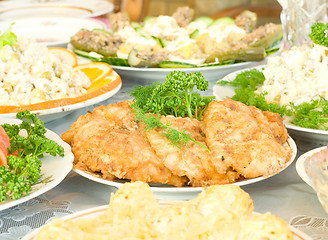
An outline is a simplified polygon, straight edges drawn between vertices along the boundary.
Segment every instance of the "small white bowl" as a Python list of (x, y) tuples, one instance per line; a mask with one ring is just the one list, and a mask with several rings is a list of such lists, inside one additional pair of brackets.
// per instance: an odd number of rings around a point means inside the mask
[(298, 158), (296, 165), (296, 169), (301, 178), (316, 191), (319, 200), (326, 212), (328, 213), (328, 147), (320, 147), (305, 153)]
[(37, 42), (42, 43), (50, 47), (66, 47), (69, 42), (71, 37), (82, 28), (88, 29), (90, 30), (96, 28), (105, 29), (106, 25), (102, 22), (94, 19), (71, 17), (37, 17), (33, 18), (19, 19), (16, 20), (0, 22), (0, 28), (2, 34), (12, 23), (16, 23), (12, 27), (12, 32), (18, 36), (33, 37)]

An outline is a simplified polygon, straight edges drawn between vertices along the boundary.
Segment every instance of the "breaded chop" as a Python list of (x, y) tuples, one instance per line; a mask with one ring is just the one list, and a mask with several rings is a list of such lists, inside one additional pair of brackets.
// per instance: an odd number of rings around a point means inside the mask
[(131, 111), (129, 102), (121, 102), (116, 104), (112, 104), (107, 107), (103, 106), (95, 108), (92, 112), (80, 117), (72, 126), (70, 130), (62, 135), (62, 139), (70, 144), (75, 157), (75, 168), (87, 169), (93, 172), (97, 172), (102, 173), (103, 177), (111, 180), (115, 177), (117, 178), (130, 179), (133, 181), (139, 181), (169, 184), (181, 186), (188, 180), (184, 177), (179, 177), (175, 175), (168, 169), (164, 166), (151, 147), (144, 134), (144, 128), (135, 122), (133, 113)]
[(252, 178), (271, 175), (281, 170), (291, 158), (291, 148), (285, 144), (288, 138), (288, 134), (280, 116), (274, 113), (262, 111), (254, 107), (245, 105), (239, 102), (229, 99), (219, 102), (214, 101), (209, 104), (202, 121), (194, 119), (169, 116), (161, 116), (159, 120), (173, 128), (189, 134), (196, 141), (204, 146), (203, 147), (190, 140), (187, 146), (178, 147), (161, 134), (166, 130), (159, 128), (145, 131), (146, 127), (143, 122), (136, 122), (134, 113), (130, 107), (131, 103), (127, 101), (95, 108), (92, 112), (80, 117), (71, 127), (71, 129), (62, 135), (62, 139), (70, 144), (75, 157), (74, 168), (85, 170), (99, 174), (104, 178), (111, 180), (118, 178), (151, 183), (161, 183), (182, 186), (186, 184), (193, 186), (205, 186), (231, 183), (243, 178)]
[[(167, 138), (162, 137), (163, 129), (158, 128), (151, 131), (146, 131), (145, 133), (149, 140), (150, 144), (164, 164), (168, 168), (175, 174), (179, 176), (187, 176), (190, 180), (191, 186), (204, 186), (218, 184), (225, 184), (233, 182), (239, 177), (239, 174), (234, 171), (228, 171), (223, 174), (219, 174), (212, 163), (209, 152), (203, 147), (191, 141), (182, 150), (170, 143)], [(170, 116), (161, 116), (161, 121), (165, 124), (169, 123), (170, 127), (190, 134), (193, 139), (206, 146), (204, 133), (202, 131), (202, 122), (195, 119), (185, 118)]]
[(204, 116), (204, 131), (206, 135), (206, 140), (207, 145), (211, 151), (211, 155), (213, 163), (219, 173), (225, 173), (227, 169), (232, 168), (246, 178), (251, 178), (270, 175), (277, 172), (284, 167), (286, 163), (290, 160), (291, 154), (291, 150), (288, 146), (284, 146), (278, 141), (285, 138), (283, 131), (276, 131), (278, 125), (272, 125), (266, 116), (271, 116), (263, 114), (261, 110), (229, 99), (220, 102), (214, 101), (209, 104)]
[(264, 114), (268, 121), (270, 125), (270, 129), (271, 129), (274, 135), (276, 140), (281, 144), (285, 143), (287, 140), (289, 136), (286, 128), (283, 123), (283, 120), (280, 115), (272, 112), (266, 111), (261, 112)]

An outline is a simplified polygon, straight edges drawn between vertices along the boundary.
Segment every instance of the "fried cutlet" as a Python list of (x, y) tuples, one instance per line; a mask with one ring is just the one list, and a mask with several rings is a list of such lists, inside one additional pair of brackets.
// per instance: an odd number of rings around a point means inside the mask
[(210, 103), (204, 115), (204, 131), (206, 135), (206, 142), (208, 147), (211, 151), (211, 158), (216, 168), (219, 173), (224, 173), (227, 169), (232, 168), (246, 178), (252, 178), (260, 176), (267, 176), (277, 172), (284, 167), (286, 163), (290, 160), (291, 154), (291, 150), (289, 146), (283, 146), (279, 141), (285, 138), (284, 131), (277, 131), (279, 124), (273, 125), (266, 116), (269, 114), (263, 114), (261, 110), (230, 99), (219, 102), (215, 101)]
[(93, 112), (80, 117), (72, 126), (70, 130), (62, 135), (62, 139), (70, 144), (75, 157), (75, 167), (85, 169), (102, 174), (104, 178), (111, 179), (115, 178), (144, 181), (144, 182), (170, 184), (177, 186), (183, 186), (188, 178), (175, 175), (167, 168), (164, 165), (151, 147), (144, 134), (144, 129), (134, 121), (134, 116), (131, 111), (129, 102), (121, 102), (116, 104), (112, 104), (106, 107), (102, 106), (95, 108)]

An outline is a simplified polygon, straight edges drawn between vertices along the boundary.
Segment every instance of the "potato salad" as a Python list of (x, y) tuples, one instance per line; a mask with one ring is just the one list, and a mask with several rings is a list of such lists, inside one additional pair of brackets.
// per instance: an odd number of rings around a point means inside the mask
[(327, 80), (328, 72), (328, 67), (327, 48), (321, 45), (312, 45), (295, 46), (290, 49), (285, 51), (279, 56), (269, 58), (264, 70), (263, 71), (265, 78), (264, 84), (257, 90), (258, 93), (266, 91), (265, 98), (267, 102), (273, 102), (281, 105), (286, 105), (291, 102), (298, 105), (304, 102), (311, 102), (312, 99), (317, 99), (321, 96), (328, 100), (328, 84)]
[(13, 45), (6, 45), (1, 48), (0, 53), (0, 101), (1, 105), (27, 105), (45, 101), (78, 96), (86, 92), (86, 90), (91, 84), (90, 80), (83, 72), (74, 70), (73, 66), (49, 51), (47, 47), (38, 43), (31, 38), (18, 37), (17, 42)]

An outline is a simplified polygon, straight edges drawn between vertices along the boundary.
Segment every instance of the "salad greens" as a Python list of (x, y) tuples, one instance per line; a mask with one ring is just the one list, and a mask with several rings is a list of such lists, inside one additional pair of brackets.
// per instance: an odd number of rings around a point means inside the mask
[(309, 103), (305, 102), (297, 106), (291, 103), (287, 105), (281, 105), (274, 103), (268, 103), (265, 99), (266, 92), (259, 94), (255, 93), (256, 89), (261, 85), (262, 85), (265, 79), (263, 73), (259, 70), (255, 69), (251, 69), (238, 74), (234, 80), (230, 82), (228, 81), (220, 81), (216, 84), (223, 85), (229, 85), (235, 88), (235, 94), (231, 99), (242, 102), (247, 105), (255, 106), (263, 111), (269, 111), (273, 112), (278, 113), (283, 117), (287, 117), (287, 116), (292, 118), (292, 123), (298, 126), (306, 128), (319, 129), (324, 130), (328, 130), (328, 101), (323, 98), (313, 100)]
[(206, 91), (208, 88), (208, 83), (200, 72), (188, 73), (178, 71), (174, 71), (167, 75), (164, 83), (155, 82), (151, 85), (147, 86), (138, 86), (131, 90), (130, 93), (134, 98), (134, 102), (131, 106), (134, 110), (137, 120), (144, 122), (146, 126), (146, 130), (153, 129), (157, 127), (161, 128), (165, 130), (161, 135), (167, 137), (172, 144), (182, 149), (182, 146), (188, 145), (188, 141), (193, 141), (208, 150), (208, 149), (200, 143), (192, 139), (190, 135), (184, 131), (180, 132), (170, 127), (170, 124), (164, 124), (159, 120), (159, 115), (172, 115), (176, 117), (188, 117), (192, 119), (195, 118), (199, 120), (210, 102), (214, 100), (215, 97), (211, 96), (202, 96), (197, 92), (194, 91), (194, 87), (200, 91)]
[[(44, 157), (46, 153), (54, 156), (58, 155), (62, 157), (64, 156), (64, 149), (54, 141), (49, 139), (45, 136), (46, 130), (42, 121), (34, 113), (30, 113), (27, 109), (16, 114), (17, 119), (25, 120), (18, 125), (14, 124), (12, 125), (7, 123), (2, 125), (10, 139), (10, 143), (9, 154), (13, 154), (7, 157), (8, 167), (4, 166), (0, 166), (0, 202), (2, 202), (9, 198), (16, 200), (28, 194), (31, 190), (33, 185), (40, 179), (40, 175), (42, 162), (40, 158)], [(26, 137), (19, 134), (21, 130), (26, 131)]]
[[(6, 45), (8, 45), (13, 46), (17, 41), (17, 37), (12, 31), (11, 33), (11, 29), (14, 23), (12, 23), (8, 29), (0, 36), (0, 50), (5, 46)], [(0, 51), (0, 59), (3, 60), (4, 57), (2, 52)]]

